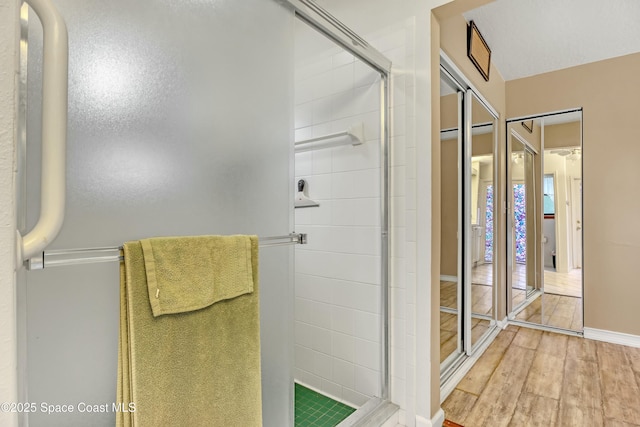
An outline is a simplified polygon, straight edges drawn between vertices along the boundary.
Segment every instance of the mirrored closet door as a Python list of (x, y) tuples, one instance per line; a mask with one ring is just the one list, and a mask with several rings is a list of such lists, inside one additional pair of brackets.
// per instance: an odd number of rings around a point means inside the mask
[(469, 321), (465, 324), (467, 341), (465, 342), (467, 353), (473, 352), (481, 340), (490, 330), (494, 324), (496, 261), (495, 220), (495, 193), (496, 118), (493, 112), (479, 98), (471, 89), (465, 93), (465, 116), (468, 117), (465, 138), (465, 155), (463, 159), (464, 190), (463, 217), (465, 256), (465, 272), (464, 277), (466, 310), (470, 313)]
[(583, 329), (582, 276), (582, 153), (581, 143), (582, 112), (577, 110), (563, 113), (551, 113), (523, 120), (508, 121), (507, 127), (510, 150), (508, 163), (509, 175), (507, 190), (510, 199), (508, 245), (508, 262), (511, 296), (510, 319), (551, 328), (579, 332)]
[(463, 93), (462, 88), (446, 74), (442, 72), (440, 89), (441, 127), (441, 224), (440, 307), (440, 361), (443, 368), (449, 367), (459, 358), (463, 351), (461, 328), (462, 322), (460, 309), (462, 301), (461, 287), (462, 283), (461, 261), (462, 249), (459, 239), (461, 235), (461, 167), (461, 157), (462, 135), (461, 128)]
[(446, 67), (442, 67), (440, 97), (441, 201), (440, 328), (441, 353), (441, 381), (445, 381), (465, 357), (473, 353), (495, 325), (495, 237), (494, 228), (495, 205), (494, 201), (496, 137), (496, 114), (469, 87), (461, 76), (449, 72)]

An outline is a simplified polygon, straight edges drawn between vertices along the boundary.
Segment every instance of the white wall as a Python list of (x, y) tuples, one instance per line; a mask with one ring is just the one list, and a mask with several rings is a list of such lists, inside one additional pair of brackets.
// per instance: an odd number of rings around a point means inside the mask
[[(19, 2), (12, 0), (1, 0), (0, 5), (0, 243), (0, 394), (0, 402), (17, 402), (17, 379), (15, 285), (15, 232), (16, 228), (14, 186), (14, 163), (16, 124), (16, 101), (17, 74), (19, 70), (18, 51), (19, 29)], [(17, 425), (17, 414), (0, 411), (0, 425), (9, 427)]]
[[(296, 231), (309, 234), (309, 243), (296, 249), (295, 356), (295, 380), (354, 406), (362, 406), (371, 396), (380, 396), (380, 312), (381, 308), (380, 249), (381, 218), (380, 213), (380, 79), (379, 74), (344, 50), (327, 42), (326, 50), (300, 60), (296, 66), (296, 91), (295, 128), (296, 141), (346, 130), (354, 123), (364, 122), (365, 140), (362, 145), (325, 148), (295, 154), (296, 181), (302, 178), (306, 179), (309, 197), (320, 203), (319, 207), (295, 209)], [(313, 31), (300, 22), (299, 32)], [(297, 38), (296, 43), (304, 43), (308, 38)]]

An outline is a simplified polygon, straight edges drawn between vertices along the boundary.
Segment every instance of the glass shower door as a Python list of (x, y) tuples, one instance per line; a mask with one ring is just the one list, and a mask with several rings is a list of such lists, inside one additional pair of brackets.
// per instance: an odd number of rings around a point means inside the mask
[[(293, 12), (275, 1), (251, 0), (240, 2), (179, 2), (164, 0), (114, 1), (54, 0), (69, 29), (69, 109), (67, 171), (67, 213), (62, 230), (51, 249), (68, 249), (121, 246), (126, 241), (155, 236), (221, 234), (286, 235), (293, 230), (292, 148), (293, 86)], [(119, 276), (117, 262), (64, 267), (26, 272), (26, 307), (19, 307), (27, 325), (28, 401), (99, 404), (115, 401), (118, 351)], [(292, 282), (293, 248), (285, 246), (260, 250), (260, 268), (263, 422), (265, 426), (293, 426), (292, 344)], [(27, 148), (27, 229), (33, 225), (39, 202), (41, 27), (34, 13), (29, 20)], [(115, 413), (75, 413), (48, 415), (38, 412), (29, 415), (29, 425), (114, 425)]]

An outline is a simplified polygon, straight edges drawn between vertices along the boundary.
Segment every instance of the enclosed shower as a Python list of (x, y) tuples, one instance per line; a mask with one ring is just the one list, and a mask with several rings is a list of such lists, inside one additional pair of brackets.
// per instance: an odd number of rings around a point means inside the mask
[[(294, 426), (294, 381), (344, 404), (357, 414), (368, 413), (388, 401), (387, 257), (388, 221), (387, 99), (389, 62), (329, 15), (307, 1), (258, 1), (228, 2), (144, 0), (136, 2), (52, 0), (69, 27), (68, 121), (65, 216), (60, 234), (44, 252), (36, 254), (18, 274), (19, 395), (23, 401), (90, 406), (115, 401), (118, 355), (119, 296), (118, 292), (120, 249), (124, 242), (154, 236), (171, 236), (248, 234), (260, 237), (260, 318), (263, 426)], [(40, 204), (42, 150), (40, 146), (43, 60), (42, 27), (36, 14), (25, 5), (22, 10), (20, 121), (24, 139), (18, 146), (18, 231), (25, 234), (37, 220)], [(24, 413), (21, 421), (32, 426), (114, 425), (113, 411)], [(297, 192), (316, 203), (295, 210)], [(342, 40), (355, 40), (347, 51)]]
[[(295, 229), (310, 236), (308, 244), (295, 249), (295, 372), (296, 390), (309, 389), (342, 404), (351, 412), (385, 396), (387, 384), (386, 326), (387, 300), (387, 250), (386, 232), (388, 217), (386, 179), (387, 160), (385, 135), (387, 127), (385, 116), (386, 82), (385, 74), (301, 20), (296, 20), (295, 28), (295, 183), (304, 182), (303, 202), (295, 207)], [(296, 405), (296, 419), (303, 420), (305, 409)]]
[(381, 248), (382, 201), (381, 112), (381, 74), (303, 22), (296, 21), (295, 118), (295, 163), (296, 181), (303, 178), (307, 184), (309, 197), (319, 204), (315, 207), (297, 207), (295, 211), (296, 229), (312, 237), (307, 245), (296, 250), (295, 271), (295, 377), (297, 381), (356, 407), (363, 405), (368, 399), (381, 393), (382, 253)]

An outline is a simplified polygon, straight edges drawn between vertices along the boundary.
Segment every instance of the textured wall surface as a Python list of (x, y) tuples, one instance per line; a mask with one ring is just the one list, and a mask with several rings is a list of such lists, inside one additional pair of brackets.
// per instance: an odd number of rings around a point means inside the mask
[[(0, 5), (0, 350), (0, 402), (16, 402), (16, 350), (14, 253), (15, 239), (14, 180), (15, 89), (18, 66), (17, 52), (18, 26), (18, 2), (13, 0), (1, 0)], [(0, 412), (0, 425), (7, 426), (17, 425), (16, 414)]]

